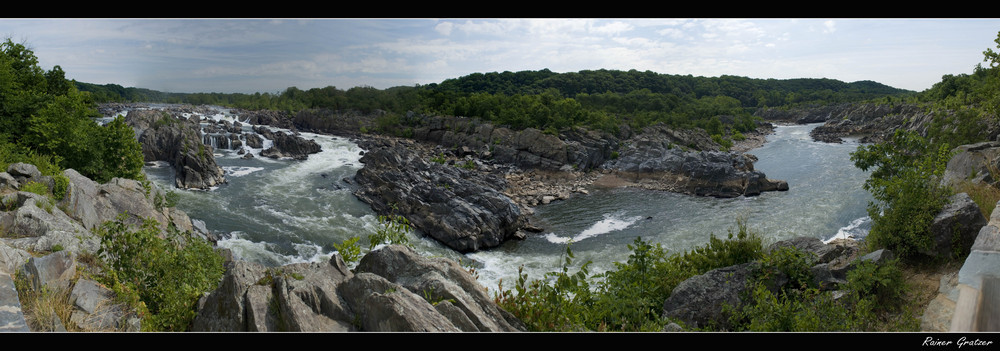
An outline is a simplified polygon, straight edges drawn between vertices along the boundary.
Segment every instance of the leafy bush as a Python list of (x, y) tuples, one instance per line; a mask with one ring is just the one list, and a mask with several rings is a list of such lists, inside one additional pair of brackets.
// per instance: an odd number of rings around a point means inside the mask
[(379, 225), (373, 233), (368, 235), (369, 245), (369, 250), (373, 249), (377, 246), (383, 244), (397, 244), (410, 246), (408, 234), (413, 230), (408, 220), (404, 217), (396, 215), (390, 215), (388, 216), (378, 216)]
[(564, 264), (561, 271), (547, 273), (544, 280), (530, 280), (519, 267), (518, 280), (514, 286), (514, 291), (504, 290), (502, 280), (499, 284), (499, 292), (495, 299), (499, 305), (519, 318), (532, 331), (576, 331), (592, 329), (590, 306), (593, 302), (588, 278), (590, 262), (586, 262), (574, 273), (569, 273), (569, 267), (572, 263), (573, 255), (571, 249), (567, 246)]
[(898, 130), (891, 139), (882, 143), (863, 146), (851, 154), (851, 160), (862, 170), (873, 170), (863, 187), (873, 195), (875, 200), (868, 205), (868, 213), (872, 220), (872, 227), (866, 239), (870, 246), (887, 248), (905, 259), (916, 258), (921, 250), (929, 249), (933, 244), (929, 233), (930, 223), (947, 202), (950, 189), (939, 186), (939, 180), (951, 155), (947, 144), (933, 145), (915, 133)]
[(338, 251), (343, 260), (348, 263), (352, 263), (358, 261), (362, 257), (361, 252), (361, 248), (358, 244), (360, 237), (355, 237), (350, 238), (346, 240), (340, 244), (333, 244), (334, 248)]
[(20, 190), (23, 191), (33, 193), (44, 196), (47, 196), (49, 192), (49, 188), (44, 184), (36, 182), (30, 181), (21, 185)]
[[(763, 245), (759, 233), (748, 228), (746, 221), (740, 218), (735, 229), (729, 229), (728, 240), (719, 239), (712, 235), (708, 244), (684, 253), (670, 255), (658, 244), (652, 245), (637, 237), (629, 248), (634, 250), (625, 263), (615, 263), (616, 269), (597, 276), (588, 276), (589, 262), (582, 264), (577, 272), (571, 273), (568, 268), (572, 265), (572, 252), (568, 246), (562, 272), (550, 272), (541, 280), (530, 280), (521, 272), (512, 290), (505, 290), (501, 282), (496, 300), (502, 307), (524, 321), (530, 330), (539, 331), (617, 330), (624, 331), (660, 331), (667, 322), (661, 315), (662, 304), (678, 284), (691, 277), (714, 269), (752, 261), (761, 257)], [(599, 283), (591, 284), (590, 279), (596, 279)]]
[[(785, 248), (769, 252), (761, 261), (764, 274), (755, 277), (750, 283), (752, 288), (744, 299), (745, 303), (740, 310), (733, 311), (730, 321), (735, 331), (790, 331), (794, 332), (915, 330), (918, 325), (908, 305), (906, 294), (908, 289), (897, 260), (877, 264), (867, 261), (859, 263), (857, 267), (848, 273), (847, 282), (838, 288), (842, 293), (839, 297), (814, 285), (809, 268), (812, 264), (811, 255), (794, 248)], [(773, 286), (773, 274), (782, 272), (790, 279), (790, 283), (779, 287)]]
[(172, 226), (167, 231), (165, 239), (160, 237), (161, 232), (156, 221), (146, 220), (140, 228), (131, 229), (125, 222), (125, 217), (121, 216), (115, 221), (108, 221), (95, 232), (101, 237), (101, 247), (98, 252), (105, 267), (102, 279), (123, 300), (138, 311), (143, 319), (143, 329), (157, 331), (183, 331), (188, 329), (195, 315), (195, 306), (199, 297), (205, 292), (215, 289), (224, 272), (223, 259), (208, 242), (187, 233), (180, 233)]

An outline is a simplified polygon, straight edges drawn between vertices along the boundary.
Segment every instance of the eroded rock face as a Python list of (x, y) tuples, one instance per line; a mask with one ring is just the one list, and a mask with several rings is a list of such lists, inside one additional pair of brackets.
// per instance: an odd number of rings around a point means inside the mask
[(142, 147), (145, 161), (165, 161), (171, 164), (175, 170), (175, 184), (178, 188), (195, 189), (207, 189), (225, 183), (224, 171), (215, 161), (212, 147), (204, 144), (200, 133), (200, 126), (196, 118), (176, 118), (163, 111), (149, 110), (133, 110), (128, 113), (125, 120), (134, 130)]
[(462, 331), (479, 331), (488, 332), (524, 330), (523, 324), (511, 315), (497, 306), (492, 298), (476, 279), (454, 261), (442, 258), (425, 258), (406, 247), (393, 245), (374, 251), (363, 258), (356, 269), (357, 272), (368, 272), (378, 275), (411, 291), (416, 292), (435, 302), (446, 302), (445, 306), (437, 303), (438, 310)]
[(193, 331), (373, 331), (394, 332), (417, 331), (524, 331), (523, 327), (517, 319), (507, 320), (509, 314), (501, 310), (470, 275), (452, 261), (423, 258), (405, 247), (391, 245), (371, 252), (363, 258), (355, 273), (350, 271), (338, 255), (323, 263), (296, 264), (273, 268), (241, 261), (231, 263), (218, 289), (201, 299)]
[(994, 170), (998, 169), (1000, 165), (1000, 142), (984, 142), (982, 143), (972, 144), (959, 146), (952, 150), (955, 154), (948, 162), (944, 175), (941, 182), (944, 185), (956, 185), (964, 181), (980, 184), (994, 184), (999, 180), (994, 178)]
[(745, 154), (716, 151), (685, 151), (679, 147), (656, 140), (638, 140), (624, 149), (619, 158), (608, 162), (603, 166), (622, 178), (648, 188), (678, 192), (701, 196), (731, 197), (759, 195), (762, 191), (777, 191), (788, 190), (788, 184), (784, 181), (768, 179), (763, 172), (753, 170), (754, 158)]
[(526, 220), (519, 207), (502, 192), (507, 183), (500, 177), (425, 160), (402, 143), (389, 140), (380, 145), (369, 145), (370, 150), (360, 160), (366, 166), (358, 171), (355, 178), (358, 189), (354, 194), (380, 214), (395, 214), (403, 216), (416, 228), (446, 245), (460, 252), (469, 252), (497, 246), (514, 236), (525, 225)]

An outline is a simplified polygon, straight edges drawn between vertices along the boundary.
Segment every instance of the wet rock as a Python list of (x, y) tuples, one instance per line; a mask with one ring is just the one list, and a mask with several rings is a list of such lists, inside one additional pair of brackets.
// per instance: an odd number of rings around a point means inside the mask
[(254, 131), (260, 134), (264, 137), (272, 141), (272, 147), (262, 151), (260, 155), (265, 157), (276, 158), (290, 158), (300, 160), (308, 159), (308, 155), (320, 152), (322, 148), (313, 140), (307, 140), (299, 136), (289, 134), (282, 132), (273, 132), (264, 127), (255, 127)]

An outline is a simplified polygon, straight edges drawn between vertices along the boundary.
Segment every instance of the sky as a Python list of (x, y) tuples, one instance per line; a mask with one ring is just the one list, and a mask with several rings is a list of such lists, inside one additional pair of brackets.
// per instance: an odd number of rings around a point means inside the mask
[(829, 78), (848, 82), (871, 80), (898, 88), (923, 92), (947, 74), (969, 74), (983, 61), (986, 48), (996, 50), (1000, 19), (906, 19), (790, 18), (784, 19), (682, 18), (548, 18), (387, 18), (311, 19), (307, 18), (179, 19), (134, 18), (28, 19), (0, 18), (0, 39), (8, 39), (31, 48), (45, 71), (59, 64), (68, 79), (97, 84), (113, 84), (168, 92), (277, 93), (293, 86), (303, 90), (332, 86), (344, 90), (357, 86), (381, 88), (430, 84), (475, 73), (550, 69), (559, 73), (601, 69), (652, 71), (656, 73), (712, 77), (731, 75), (755, 78)]

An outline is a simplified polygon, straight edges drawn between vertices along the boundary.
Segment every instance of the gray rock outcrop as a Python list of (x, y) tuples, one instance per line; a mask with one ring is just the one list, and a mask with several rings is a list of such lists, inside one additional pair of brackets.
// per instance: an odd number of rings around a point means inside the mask
[[(323, 263), (297, 264), (268, 268), (252, 263), (236, 261), (230, 265), (218, 289), (205, 296), (199, 303), (199, 311), (193, 326), (194, 331), (435, 331), (524, 331), (516, 323), (510, 323), (491, 299), (481, 297), (486, 294), (481, 286), (465, 284), (476, 280), (454, 264), (421, 257), (406, 247), (388, 246), (367, 254), (355, 272), (350, 271), (338, 255)], [(431, 295), (424, 290), (432, 287), (441, 287)], [(419, 279), (429, 279), (424, 283), (418, 283)], [(384, 276), (377, 273), (394, 272)]]
[(0, 332), (31, 332), (25, 319), (20, 303), (18, 293), (11, 275), (0, 272)]
[(753, 196), (765, 191), (777, 191), (788, 190), (787, 182), (769, 179), (762, 172), (754, 170), (753, 163), (757, 160), (746, 154), (716, 151), (686, 151), (674, 145), (658, 140), (639, 139), (625, 147), (617, 159), (608, 162), (603, 167), (612, 171), (619, 177), (648, 188), (678, 192), (702, 196), (725, 197)]
[(978, 235), (981, 228), (987, 224), (987, 220), (976, 203), (965, 193), (959, 193), (949, 197), (948, 202), (932, 221), (930, 227), (930, 231), (933, 242), (933, 247), (919, 252), (923, 254), (936, 257), (947, 257), (951, 255), (960, 255), (969, 252)]
[(1000, 142), (993, 141), (959, 146), (953, 149), (954, 155), (948, 162), (941, 183), (953, 186), (965, 181), (977, 184), (996, 184), (1000, 179), (994, 179), (994, 176), (1000, 176), (994, 173), (1000, 169)]
[(286, 133), (281, 131), (276, 132), (272, 131), (266, 127), (259, 126), (252, 129), (258, 134), (272, 141), (272, 147), (261, 151), (260, 155), (265, 157), (276, 158), (290, 158), (298, 160), (308, 159), (308, 155), (320, 152), (322, 148), (313, 140), (307, 140), (299, 136)]
[(125, 119), (127, 124), (133, 128), (142, 147), (145, 161), (166, 161), (174, 167), (175, 173), (175, 184), (178, 188), (195, 189), (207, 189), (225, 183), (224, 171), (216, 164), (212, 147), (203, 143), (199, 123), (196, 117), (189, 118), (175, 117), (164, 111), (150, 110), (134, 110), (129, 112)]
[(525, 329), (520, 321), (496, 305), (493, 299), (475, 278), (453, 260), (441, 258), (425, 258), (405, 246), (393, 245), (374, 251), (363, 258), (356, 268), (357, 272), (373, 273), (401, 286), (410, 291), (419, 293), (426, 299), (436, 303), (435, 307), (462, 331), (517, 331)]
[(700, 328), (712, 326), (725, 330), (729, 324), (726, 310), (730, 308), (738, 309), (742, 307), (742, 296), (748, 287), (748, 279), (760, 268), (760, 264), (755, 262), (711, 270), (704, 274), (692, 277), (678, 284), (663, 305), (663, 313), (665, 317), (683, 321), (688, 328)]
[(527, 223), (518, 205), (502, 192), (506, 184), (505, 180), (491, 174), (477, 172), (425, 160), (418, 154), (408, 149), (405, 143), (388, 140), (384, 145), (371, 145), (360, 161), (366, 165), (355, 176), (355, 183), (359, 188), (355, 193), (356, 197), (369, 204), (377, 213), (400, 215), (408, 219), (414, 227), (449, 247), (461, 252), (469, 252), (497, 246), (511, 238)]
[(128, 179), (115, 178), (104, 184), (99, 184), (73, 170), (69, 169), (63, 173), (69, 180), (66, 196), (58, 203), (58, 208), (65, 208), (69, 216), (78, 221), (88, 230), (93, 230), (106, 221), (116, 220), (119, 215), (124, 215), (126, 223), (139, 227), (145, 219), (155, 220), (164, 231), (171, 223), (181, 231), (194, 230), (191, 220), (186, 213), (175, 208), (169, 208), (157, 203), (156, 199), (165, 197), (165, 192), (151, 182), (149, 191), (140, 182)]
[(86, 228), (82, 226), (65, 213), (51, 200), (44, 196), (22, 191), (4, 195), (0, 201), (13, 208), (9, 211), (0, 211), (0, 230), (9, 234), (4, 240), (12, 247), (23, 250), (36, 252), (51, 251), (55, 249), (60, 249), (94, 253), (99, 245), (99, 240)]

